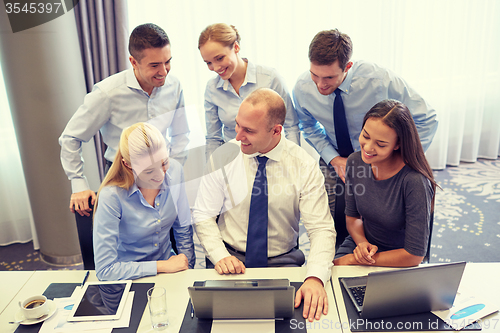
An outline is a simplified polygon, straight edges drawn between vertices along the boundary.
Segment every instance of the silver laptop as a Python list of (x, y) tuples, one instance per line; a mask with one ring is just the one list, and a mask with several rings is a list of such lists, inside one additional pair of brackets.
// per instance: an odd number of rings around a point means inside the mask
[(194, 310), (194, 314), (199, 318), (204, 319), (260, 319), (283, 318), (293, 317), (294, 311), (294, 304), (295, 288), (291, 286), (288, 279), (254, 279), (250, 280), (209, 280), (201, 282), (195, 282), (194, 286), (188, 288)]
[(341, 278), (340, 280), (361, 317), (367, 319), (419, 313), (424, 312), (448, 309), (452, 306), (465, 268), (466, 262), (443, 264), (380, 272), (373, 272), (364, 277)]

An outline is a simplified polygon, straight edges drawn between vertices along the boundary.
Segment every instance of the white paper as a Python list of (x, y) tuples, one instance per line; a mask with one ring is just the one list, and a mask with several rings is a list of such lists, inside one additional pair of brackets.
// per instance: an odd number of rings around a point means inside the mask
[(498, 306), (488, 301), (476, 297), (467, 293), (457, 293), (453, 306), (450, 309), (441, 311), (432, 311), (432, 313), (439, 317), (447, 324), (456, 330), (460, 330), (469, 325), (490, 314), (498, 311)]
[(57, 305), (57, 309), (55, 314), (44, 322), (39, 332), (39, 333), (58, 332), (82, 332), (91, 330), (94, 333), (111, 333), (113, 328), (129, 327), (129, 325), (134, 295), (135, 291), (130, 291), (120, 319), (116, 320), (87, 321), (83, 322), (68, 322), (67, 319), (71, 311), (71, 305), (74, 305), (76, 299), (70, 298), (58, 298), (54, 299)]
[(236, 332), (241, 333), (253, 333), (257, 332), (262, 333), (275, 333), (275, 320), (273, 319), (261, 320), (213, 320), (212, 324), (211, 333), (232, 333)]

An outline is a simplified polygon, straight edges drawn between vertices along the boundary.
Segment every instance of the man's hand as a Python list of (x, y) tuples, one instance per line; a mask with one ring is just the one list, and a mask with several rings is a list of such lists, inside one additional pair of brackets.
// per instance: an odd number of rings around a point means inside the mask
[(78, 212), (82, 216), (90, 216), (90, 212), (93, 212), (89, 205), (89, 198), (92, 197), (91, 204), (94, 205), (96, 198), (96, 193), (91, 190), (85, 190), (85, 191), (74, 193), (71, 196), (70, 203), (69, 207), (72, 213)]
[(186, 256), (186, 255), (181, 253), (181, 254), (173, 256), (172, 256), (167, 260), (161, 260), (157, 261), (157, 272), (160, 273), (173, 273), (185, 270), (189, 268), (188, 265), (188, 260)]
[(222, 275), (223, 274), (238, 274), (245, 273), (245, 265), (238, 259), (234, 256), (229, 256), (231, 257), (226, 257), (218, 261), (214, 267), (217, 272)]
[(301, 303), (302, 297), (304, 301), (303, 317), (307, 319), (312, 323), (314, 319), (319, 320), (322, 313), (325, 315), (328, 313), (328, 303), (326, 291), (321, 280), (315, 277), (308, 277), (296, 293), (295, 300), (295, 308), (299, 307)]
[(378, 250), (378, 246), (368, 243), (370, 242), (362, 242), (357, 245), (358, 246), (354, 249), (353, 254), (357, 262), (364, 265), (371, 265), (375, 264), (375, 260), (371, 257), (376, 254)]
[(345, 173), (347, 158), (337, 156), (330, 161), (330, 163), (335, 170), (338, 176), (345, 184)]

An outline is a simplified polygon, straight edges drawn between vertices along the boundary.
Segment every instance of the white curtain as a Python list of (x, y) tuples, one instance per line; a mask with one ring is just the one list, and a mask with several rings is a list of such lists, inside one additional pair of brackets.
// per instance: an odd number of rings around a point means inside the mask
[(241, 35), (241, 54), (255, 62), (276, 68), (292, 90), (298, 76), (309, 69), (308, 46), (315, 34), (321, 30), (337, 28), (351, 36), (354, 46), (353, 58), (371, 61), (388, 68), (399, 74), (422, 95), (437, 110), (440, 121), (438, 131), (426, 155), (433, 169), (441, 169), (448, 165), (458, 165), (460, 161), (474, 162), (478, 157), (496, 159), (500, 152), (500, 0), (371, 0), (344, 1), (330, 0), (260, 0), (240, 2), (223, 0), (214, 2), (198, 0), (168, 1), (158, 0), (128, 0), (130, 30), (141, 23), (152, 22), (164, 28), (171, 39), (172, 49), (172, 73), (178, 77), (183, 85), (187, 104), (191, 107), (190, 122), (198, 131), (192, 139), (192, 145), (203, 145), (204, 124), (203, 95), (206, 83), (215, 74), (207, 69), (197, 49), (198, 35), (208, 25), (219, 21), (235, 25)]
[(22, 243), (27, 242), (33, 239), (35, 249), (39, 249), (39, 245), (36, 236), (36, 231), (34, 223), (21, 161), (16, 137), (10, 112), (0, 65), (0, 213), (0, 246), (21, 242)]

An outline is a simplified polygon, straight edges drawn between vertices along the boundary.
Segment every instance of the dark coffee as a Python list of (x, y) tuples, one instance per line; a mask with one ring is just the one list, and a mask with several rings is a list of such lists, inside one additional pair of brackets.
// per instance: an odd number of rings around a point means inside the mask
[(24, 308), (29, 309), (33, 309), (43, 305), (45, 302), (45, 300), (32, 300), (24, 306)]

